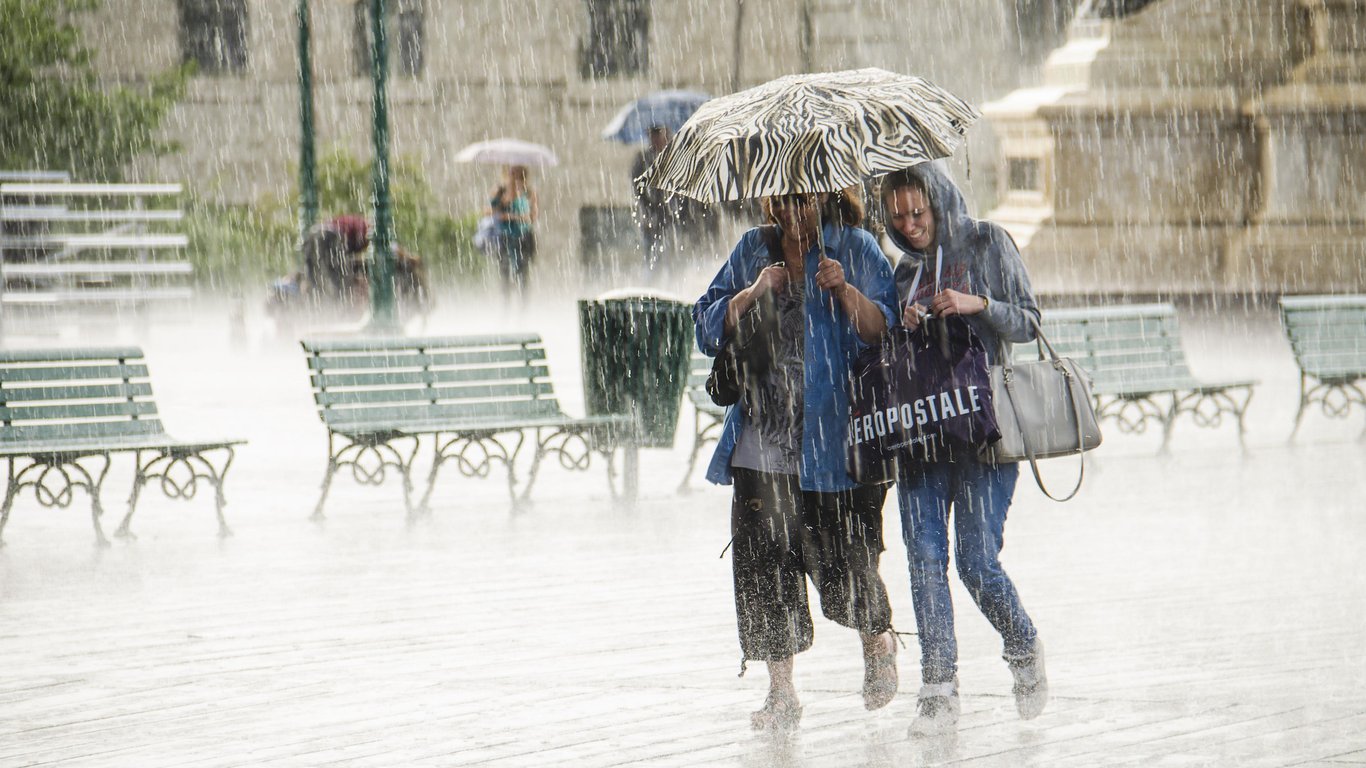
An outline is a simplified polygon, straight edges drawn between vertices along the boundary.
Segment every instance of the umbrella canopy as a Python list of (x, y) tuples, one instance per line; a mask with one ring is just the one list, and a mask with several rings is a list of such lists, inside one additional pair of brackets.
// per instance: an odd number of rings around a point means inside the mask
[(622, 108), (602, 132), (602, 138), (629, 144), (641, 143), (647, 140), (647, 131), (651, 126), (664, 125), (675, 134), (700, 106), (711, 98), (708, 94), (690, 91), (669, 90), (655, 92), (640, 98)]
[(553, 151), (542, 145), (510, 138), (500, 138), (474, 143), (464, 148), (456, 156), (456, 161), (503, 165), (517, 165), (541, 167), (550, 167), (558, 164), (558, 159)]
[(861, 182), (864, 178), (951, 155), (980, 113), (958, 97), (920, 78), (871, 68), (830, 73), (789, 76), (731, 95), (710, 100), (699, 108), (640, 179), (644, 184), (706, 202), (714, 202), (787, 194), (835, 191)]

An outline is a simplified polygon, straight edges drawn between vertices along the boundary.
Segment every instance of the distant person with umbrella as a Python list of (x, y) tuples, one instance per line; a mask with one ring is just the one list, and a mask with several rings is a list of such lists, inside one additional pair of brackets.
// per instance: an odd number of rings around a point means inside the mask
[(498, 222), (498, 233), (495, 255), (503, 285), (504, 296), (509, 299), (514, 293), (524, 299), (528, 285), (528, 273), (536, 252), (536, 244), (534, 226), (539, 214), (539, 206), (536, 191), (530, 186), (528, 169), (521, 165), (507, 166), (502, 184), (492, 191), (489, 210)]
[(489, 205), (484, 213), (496, 219), (497, 233), (494, 256), (498, 264), (505, 300), (515, 294), (525, 299), (528, 282), (528, 273), (536, 253), (535, 225), (539, 215), (539, 202), (529, 180), (529, 167), (548, 168), (558, 164), (558, 159), (552, 150), (542, 145), (513, 138), (499, 138), (473, 143), (463, 148), (455, 157), (457, 161), (503, 166), (503, 181), (492, 192)]
[(681, 211), (681, 198), (652, 187), (634, 183), (667, 146), (670, 136), (669, 127), (655, 124), (647, 130), (648, 144), (638, 152), (632, 164), (631, 177), (635, 194), (636, 214), (641, 233), (644, 267), (644, 278), (647, 283), (653, 283), (670, 270), (678, 248), (678, 228)]

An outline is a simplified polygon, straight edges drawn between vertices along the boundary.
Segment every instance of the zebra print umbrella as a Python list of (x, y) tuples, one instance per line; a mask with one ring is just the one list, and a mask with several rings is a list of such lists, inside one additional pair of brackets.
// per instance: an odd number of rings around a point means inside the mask
[(952, 154), (979, 113), (959, 98), (925, 80), (874, 68), (829, 73), (786, 76), (747, 90), (708, 101), (689, 119), (638, 182), (705, 202), (715, 202), (787, 194), (835, 191), (859, 183), (865, 178)]

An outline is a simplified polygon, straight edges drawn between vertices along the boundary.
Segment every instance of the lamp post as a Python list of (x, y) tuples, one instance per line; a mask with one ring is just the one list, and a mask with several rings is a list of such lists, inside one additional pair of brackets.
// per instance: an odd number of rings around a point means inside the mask
[(299, 179), (300, 191), (298, 212), (300, 243), (318, 218), (318, 199), (316, 181), (316, 160), (311, 57), (311, 19), (308, 0), (298, 0), (297, 11), (298, 37), (298, 76), (300, 91), (300, 144)]
[(373, 194), (375, 217), (375, 229), (371, 242), (372, 251), (369, 274), (371, 309), (370, 330), (387, 333), (398, 331), (398, 324), (394, 304), (394, 258), (392, 241), (393, 220), (389, 188), (389, 131), (387, 107), (388, 46), (385, 20), (386, 0), (370, 0), (371, 20), (371, 67), (374, 90), (372, 111), (373, 159)]

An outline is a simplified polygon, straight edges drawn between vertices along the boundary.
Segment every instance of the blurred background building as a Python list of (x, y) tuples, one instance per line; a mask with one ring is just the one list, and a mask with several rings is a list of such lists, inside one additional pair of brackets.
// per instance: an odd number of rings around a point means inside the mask
[[(571, 273), (635, 242), (628, 169), (635, 149), (602, 140), (599, 132), (623, 104), (654, 89), (679, 88), (721, 94), (794, 72), (875, 66), (926, 77), (987, 109), (953, 168), (982, 215), (992, 210), (1018, 234), (1042, 290), (1269, 290), (1366, 285), (1360, 240), (1363, 212), (1362, 45), (1366, 0), (996, 0), (765, 0), (391, 0), (391, 121), (394, 155), (416, 159), (452, 215), (478, 210), (497, 180), (493, 169), (453, 162), (454, 153), (470, 142), (507, 135), (547, 144), (558, 153), (562, 165), (535, 174), (543, 210), (540, 239), (545, 266)], [(146, 169), (148, 175), (188, 180), (217, 200), (242, 203), (288, 194), (296, 175), (299, 125), (294, 4), (268, 0), (108, 0), (85, 22), (103, 74), (132, 82), (185, 60), (198, 62), (198, 73), (166, 126), (184, 149)], [(371, 110), (365, 1), (318, 0), (312, 3), (313, 57), (318, 143), (368, 155)]]

